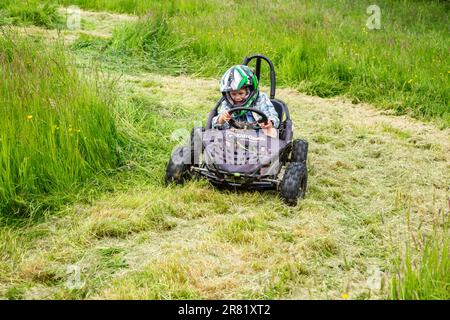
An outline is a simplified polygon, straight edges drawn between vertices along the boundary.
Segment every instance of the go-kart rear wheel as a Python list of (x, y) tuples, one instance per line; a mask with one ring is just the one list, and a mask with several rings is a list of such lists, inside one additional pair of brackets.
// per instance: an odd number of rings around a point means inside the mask
[(181, 184), (190, 179), (191, 178), (190, 174), (191, 162), (190, 160), (191, 156), (190, 147), (182, 146), (184, 147), (178, 147), (174, 152), (167, 166), (166, 171), (165, 180), (166, 184), (174, 183), (177, 184)]
[(304, 198), (306, 192), (307, 182), (307, 167), (305, 162), (294, 162), (288, 164), (281, 182), (279, 191), (282, 198), (288, 205), (295, 206), (297, 203), (298, 198)]
[(291, 156), (291, 162), (305, 162), (307, 158), (308, 148), (308, 142), (304, 140), (300, 139), (297, 139), (293, 141)]

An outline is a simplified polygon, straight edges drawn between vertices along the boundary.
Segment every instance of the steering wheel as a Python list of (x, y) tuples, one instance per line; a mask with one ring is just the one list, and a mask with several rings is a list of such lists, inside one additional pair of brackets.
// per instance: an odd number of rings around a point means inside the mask
[(250, 127), (252, 127), (258, 123), (264, 123), (268, 121), (268, 120), (267, 116), (260, 110), (253, 108), (237, 107), (229, 110), (228, 111), (229, 115), (231, 116), (235, 113), (244, 110), (256, 113), (262, 117), (260, 120), (252, 122), (242, 121), (237, 121), (233, 119), (233, 116), (228, 122), (231, 126), (237, 129), (247, 129)]

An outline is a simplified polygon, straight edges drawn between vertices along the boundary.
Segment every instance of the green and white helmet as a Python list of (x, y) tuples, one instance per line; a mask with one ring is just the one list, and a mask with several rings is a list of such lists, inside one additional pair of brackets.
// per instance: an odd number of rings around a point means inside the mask
[[(227, 101), (231, 106), (236, 107), (250, 107), (254, 101), (258, 98), (259, 92), (258, 83), (258, 79), (254, 73), (248, 66), (244, 65), (235, 65), (227, 70), (223, 76), (220, 82), (220, 90)], [(244, 100), (239, 105), (235, 104), (229, 92), (242, 89), (243, 88), (247, 88), (247, 94)]]

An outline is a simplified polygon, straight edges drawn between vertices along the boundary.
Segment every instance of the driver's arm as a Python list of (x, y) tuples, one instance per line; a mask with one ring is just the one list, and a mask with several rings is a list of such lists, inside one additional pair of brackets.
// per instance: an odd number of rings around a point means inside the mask
[(231, 109), (226, 102), (227, 101), (223, 101), (220, 106), (218, 110), (218, 115), (213, 118), (212, 121), (212, 128), (226, 127), (230, 127), (229, 126), (228, 122), (224, 122), (220, 123), (219, 119), (225, 112), (230, 110)]
[(269, 121), (272, 121), (273, 125), (274, 128), (278, 128), (279, 126), (280, 121), (278, 117), (278, 114), (275, 108), (269, 98), (265, 94), (261, 94), (260, 97), (261, 97), (260, 101), (257, 102), (259, 109), (267, 116)]
[(223, 124), (226, 122), (228, 122), (231, 118), (231, 116), (227, 110), (223, 110), (218, 119), (217, 122), (222, 125)]

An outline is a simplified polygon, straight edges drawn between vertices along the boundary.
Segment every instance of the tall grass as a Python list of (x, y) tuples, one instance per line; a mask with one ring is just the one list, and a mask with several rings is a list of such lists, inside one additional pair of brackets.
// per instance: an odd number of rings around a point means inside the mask
[[(184, 1), (180, 0), (147, 2), (136, 0), (138, 14), (147, 13), (146, 18), (115, 33), (113, 40), (116, 47), (131, 47), (144, 53), (151, 49), (152, 54), (148, 56), (157, 64), (162, 61), (184, 66), (182, 70), (197, 75), (218, 77), (226, 70), (227, 66), (241, 62), (243, 56), (258, 52), (269, 56), (276, 65), (279, 84), (297, 88), (307, 93), (324, 97), (339, 95), (346, 95), (355, 102), (369, 102), (400, 114), (407, 113), (422, 119), (436, 119), (445, 127), (450, 126), (450, 111), (448, 83), (450, 59), (448, 53), (448, 21), (449, 3), (438, 1), (378, 1), (381, 11), (381, 30), (369, 30), (365, 25), (368, 18), (366, 1), (268, 1), (248, 2), (234, 1)], [(134, 12), (134, 1), (68, 1), (64, 4), (75, 3), (85, 7), (126, 12)], [(123, 37), (124, 33), (140, 35), (155, 29), (155, 21), (165, 21), (157, 25), (165, 35), (156, 42), (144, 40), (151, 46), (138, 46), (132, 37)], [(170, 48), (175, 48), (176, 54), (168, 55)], [(186, 59), (190, 62), (186, 67)]]
[(180, 14), (193, 14), (205, 12), (212, 12), (218, 9), (216, 1), (202, 0), (172, 0), (168, 1), (162, 0), (154, 0), (150, 1), (146, 0), (55, 0), (62, 5), (76, 5), (85, 9), (89, 9), (103, 11), (110, 11), (122, 13), (127, 13), (141, 15), (145, 15), (151, 12), (166, 12), (171, 15)]
[[(57, 204), (75, 189), (84, 181), (100, 171), (111, 169), (117, 165), (118, 157), (116, 150), (116, 129), (109, 102), (101, 97), (101, 89), (94, 78), (90, 79), (77, 73), (61, 45), (50, 45), (5, 31), (0, 38), (0, 212), (0, 216), (28, 213)], [(56, 194), (60, 197), (53, 197), (49, 203), (48, 196)]]
[(48, 28), (62, 27), (62, 17), (58, 14), (56, 1), (44, 1), (46, 2), (35, 0), (3, 0), (0, 4), (0, 25), (12, 24), (19, 25), (35, 25)]
[(167, 20), (162, 16), (159, 15), (155, 17), (143, 18), (134, 23), (128, 23), (115, 29), (113, 33), (112, 40), (108, 49), (107, 54), (126, 56), (140, 60), (142, 62), (139, 67), (142, 69), (152, 71), (168, 71), (172, 74), (176, 74), (188, 72), (192, 55), (189, 53), (188, 42), (182, 40), (178, 40), (173, 37), (169, 29)]
[(448, 231), (448, 218), (444, 214), (442, 220), (435, 224), (432, 234), (427, 237), (424, 233), (420, 233), (418, 237), (407, 243), (406, 249), (403, 257), (399, 258), (396, 267), (396, 274), (391, 280), (390, 299), (415, 300), (450, 300), (450, 270), (449, 243), (450, 235)]

